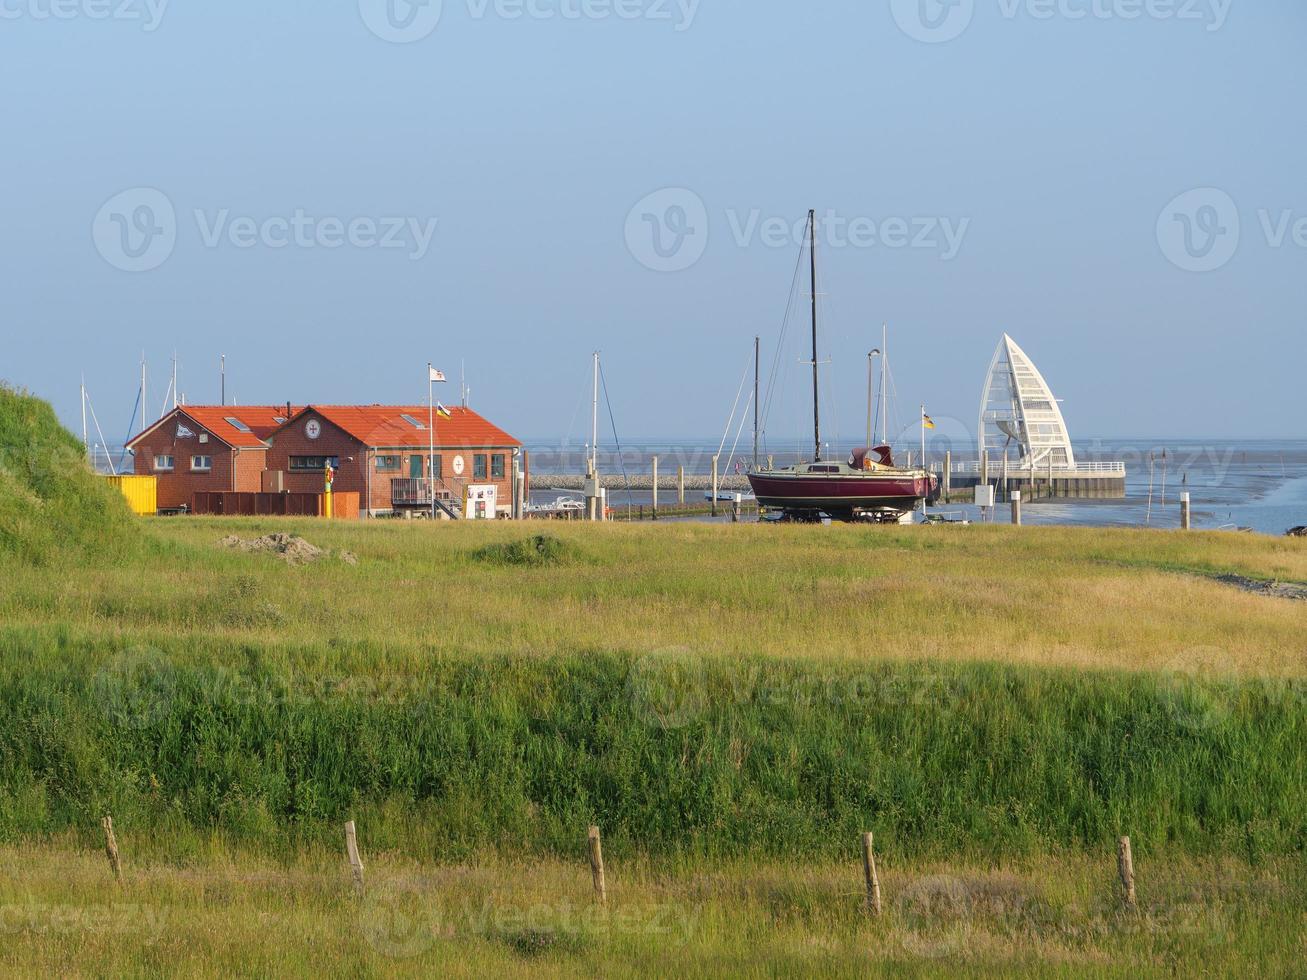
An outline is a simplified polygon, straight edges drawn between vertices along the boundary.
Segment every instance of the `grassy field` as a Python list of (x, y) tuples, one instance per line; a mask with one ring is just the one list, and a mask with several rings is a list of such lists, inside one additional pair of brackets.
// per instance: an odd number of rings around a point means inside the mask
[(1307, 887), (1300, 862), (1282, 861), (1251, 867), (1236, 860), (1141, 863), (1139, 907), (1124, 911), (1115, 897), (1112, 854), (1052, 857), (994, 867), (940, 863), (883, 868), (884, 914), (876, 920), (865, 914), (859, 862), (661, 866), (642, 861), (609, 863), (609, 903), (594, 904), (585, 862), (495, 860), (435, 866), (366, 853), (365, 893), (357, 898), (344, 865), (324, 857), (277, 864), (246, 856), (213, 855), (204, 864), (129, 864), (124, 885), (114, 885), (102, 855), (53, 846), (0, 852), (7, 873), (0, 881), (0, 971), (7, 975), (259, 976), (725, 976), (729, 975), (1039, 977), (1299, 976), (1307, 950), (1302, 929)]
[[(1307, 603), (1245, 592), (1220, 577), (1307, 582), (1307, 541), (1238, 535), (993, 527), (889, 528), (668, 525), (448, 525), (187, 519), (135, 521), (75, 464), (76, 447), (31, 400), (0, 394), (0, 702), (0, 971), (73, 974), (570, 973), (861, 973), (881, 965), (909, 974), (1291, 974), (1307, 952)], [(220, 546), (222, 537), (292, 530), (332, 553), (304, 567)], [(875, 923), (860, 914), (858, 837), (873, 829), (885, 871), (887, 914)], [(609, 911), (590, 907), (582, 842), (589, 823), (603, 826), (613, 890)], [(1139, 912), (1123, 913), (1114, 893), (1113, 844), (1131, 834), (1141, 878)], [(341, 823), (356, 820), (369, 869), (364, 897), (353, 897), (341, 853)], [(113, 885), (100, 849), (102, 814), (112, 812), (129, 868), (125, 884)]]

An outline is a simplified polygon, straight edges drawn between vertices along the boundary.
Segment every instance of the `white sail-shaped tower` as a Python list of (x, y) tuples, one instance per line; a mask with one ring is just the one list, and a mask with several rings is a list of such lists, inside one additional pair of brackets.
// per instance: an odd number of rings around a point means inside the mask
[(1018, 469), (1032, 471), (1075, 470), (1076, 462), (1066, 425), (1057, 401), (1048, 385), (1029, 356), (1005, 333), (991, 363), (982, 395), (978, 428), (979, 459), (992, 466), (1010, 458)]

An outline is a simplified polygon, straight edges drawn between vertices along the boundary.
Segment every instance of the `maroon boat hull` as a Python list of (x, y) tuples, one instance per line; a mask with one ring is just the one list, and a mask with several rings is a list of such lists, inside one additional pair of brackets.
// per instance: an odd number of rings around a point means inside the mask
[(760, 506), (796, 510), (823, 511), (829, 513), (849, 513), (856, 510), (871, 510), (889, 508), (905, 511), (912, 510), (918, 500), (927, 499), (933, 495), (936, 484), (934, 477), (922, 476), (866, 474), (832, 475), (769, 473), (758, 473), (747, 475)]

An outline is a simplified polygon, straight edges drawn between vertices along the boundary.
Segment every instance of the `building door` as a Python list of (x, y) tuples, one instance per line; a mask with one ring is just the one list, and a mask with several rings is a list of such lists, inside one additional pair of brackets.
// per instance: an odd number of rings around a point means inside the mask
[(410, 477), (414, 479), (420, 479), (423, 475), (423, 463), (422, 456), (415, 454), (410, 457)]

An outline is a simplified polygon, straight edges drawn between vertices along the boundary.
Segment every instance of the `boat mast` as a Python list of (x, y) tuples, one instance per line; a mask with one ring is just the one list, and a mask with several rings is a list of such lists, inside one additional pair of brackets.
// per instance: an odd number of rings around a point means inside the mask
[(760, 337), (755, 336), (755, 372), (753, 405), (754, 409), (753, 430), (753, 471), (758, 471), (759, 441), (759, 404), (758, 400), (759, 392), (760, 357)]
[(819, 412), (819, 382), (817, 340), (818, 315), (817, 304), (815, 235), (815, 209), (809, 212), (810, 273), (812, 292), (812, 348), (814, 445), (815, 443), (814, 462), (821, 461), (821, 442)]
[(593, 378), (591, 452), (590, 467), (591, 476), (597, 475), (597, 446), (598, 412), (599, 374), (599, 351), (594, 351), (593, 356)]
[(84, 452), (88, 460), (91, 460), (88, 432), (86, 398), (86, 389), (84, 375), (83, 373), (80, 386), (81, 402), (82, 438), (83, 440)]
[(147, 417), (146, 396), (146, 367), (145, 352), (142, 350), (140, 381), (140, 418), (141, 430), (143, 433), (147, 426), (146, 415)]
[(882, 333), (881, 362), (881, 397), (882, 445), (888, 445), (888, 413), (887, 390), (888, 368), (888, 345), (887, 324), (883, 323)]

